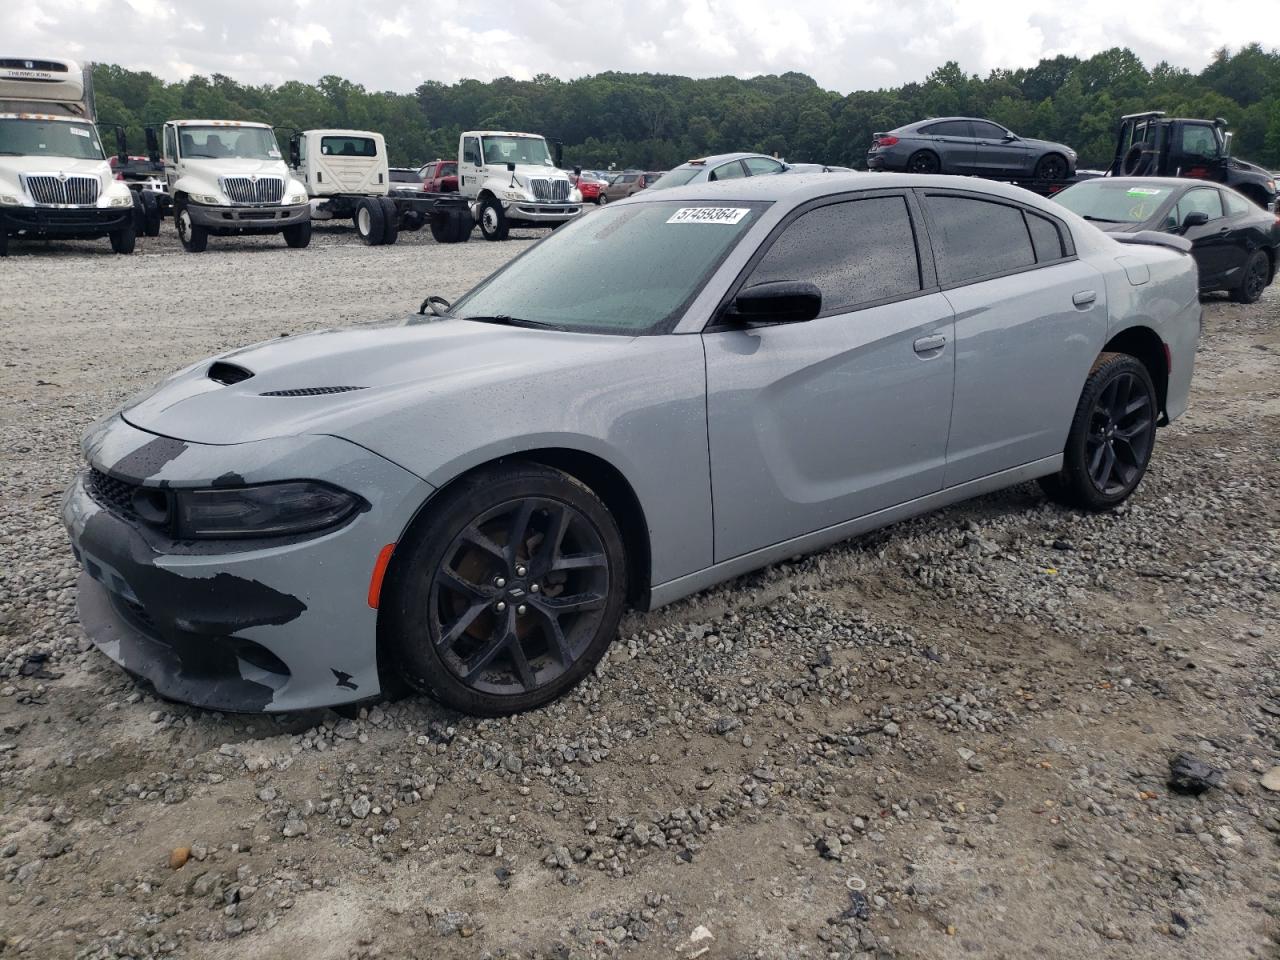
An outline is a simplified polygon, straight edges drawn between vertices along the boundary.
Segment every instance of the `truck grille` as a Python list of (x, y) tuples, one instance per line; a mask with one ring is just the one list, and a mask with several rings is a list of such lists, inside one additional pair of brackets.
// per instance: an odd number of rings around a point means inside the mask
[(99, 182), (97, 178), (84, 176), (38, 175), (24, 175), (24, 180), (28, 191), (35, 202), (42, 205), (91, 205), (96, 204), (99, 192)]
[(568, 199), (571, 188), (569, 180), (533, 178), (530, 182), (530, 188), (535, 198), (541, 201), (564, 202)]
[(223, 177), (221, 181), (224, 190), (233, 204), (250, 204), (279, 203), (283, 197), (284, 185), (283, 179), (278, 177), (260, 177), (255, 180), (248, 177)]

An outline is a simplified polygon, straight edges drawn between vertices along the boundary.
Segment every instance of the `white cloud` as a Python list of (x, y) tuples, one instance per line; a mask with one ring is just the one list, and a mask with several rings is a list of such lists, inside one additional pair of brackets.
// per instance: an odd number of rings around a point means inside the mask
[(6, 55), (77, 55), (179, 79), (189, 70), (224, 73), (250, 83), (309, 82), (332, 72), (374, 89), (410, 91), (422, 80), (488, 79), (503, 75), (527, 78), (542, 72), (566, 78), (607, 70), (746, 76), (795, 70), (811, 74), (822, 86), (841, 91), (886, 87), (921, 79), (946, 60), (957, 60), (966, 72), (983, 74), (996, 67), (1022, 67), (1056, 54), (1087, 56), (1115, 45), (1129, 45), (1150, 66), (1163, 59), (1194, 70), (1202, 67), (1219, 45), (1237, 48), (1256, 39), (1280, 45), (1280, 29), (1258, 30), (1277, 23), (1274, 0), (1235, 0), (1227, 16), (1219, 6), (1202, 2), (1153, 8), (1098, 0), (1045, 5), (1005, 0), (898, 0), (893, 4), (833, 4), (826, 0), (637, 0), (623, 6), (584, 0), (475, 0), (465, 5), (412, 5), (399, 0), (300, 0), (272, 6), (270, 18), (254, 0), (125, 0), (0, 0), (0, 35)]

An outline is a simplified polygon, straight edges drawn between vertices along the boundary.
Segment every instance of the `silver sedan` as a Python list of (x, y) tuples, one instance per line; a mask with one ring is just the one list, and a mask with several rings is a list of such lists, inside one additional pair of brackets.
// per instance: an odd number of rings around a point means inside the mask
[(748, 178), (642, 194), (558, 229), (451, 305), (431, 298), (408, 324), (275, 339), (190, 366), (93, 426), (83, 440), (87, 465), (69, 489), (63, 513), (80, 563), (80, 619), (100, 650), (167, 696), (220, 710), (293, 710), (375, 698), (392, 677), (466, 712), (500, 715), (549, 703), (588, 675), (614, 637), (625, 605), (651, 609), (751, 570), (968, 497), (1036, 478), (1054, 501), (1089, 510), (1111, 509), (1135, 492), (1152, 455), (1157, 428), (1185, 410), (1199, 328), (1196, 270), (1181, 238), (1138, 233), (1121, 244), (1057, 205), (1003, 184), (910, 175), (821, 174)]

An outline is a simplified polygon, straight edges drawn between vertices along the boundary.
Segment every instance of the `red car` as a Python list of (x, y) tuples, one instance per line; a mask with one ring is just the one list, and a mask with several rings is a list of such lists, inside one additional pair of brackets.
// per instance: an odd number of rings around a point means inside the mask
[(438, 160), (425, 164), (418, 172), (423, 182), (425, 191), (434, 193), (457, 192), (459, 188), (457, 165), (457, 160)]
[(585, 174), (570, 178), (572, 183), (579, 189), (583, 201), (598, 203), (601, 189), (606, 183), (590, 175)]

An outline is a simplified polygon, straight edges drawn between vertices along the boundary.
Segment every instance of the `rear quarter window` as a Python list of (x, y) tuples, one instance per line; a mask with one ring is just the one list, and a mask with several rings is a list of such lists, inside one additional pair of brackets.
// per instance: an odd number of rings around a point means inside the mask
[(1021, 210), (1013, 206), (955, 195), (933, 194), (924, 198), (929, 218), (932, 247), (937, 264), (939, 282), (944, 285), (964, 283), (1032, 266), (1037, 262), (1031, 238)]
[(1030, 232), (1037, 262), (1046, 262), (1061, 259), (1065, 256), (1064, 246), (1058, 226), (1048, 218), (1024, 211), (1027, 225)]

